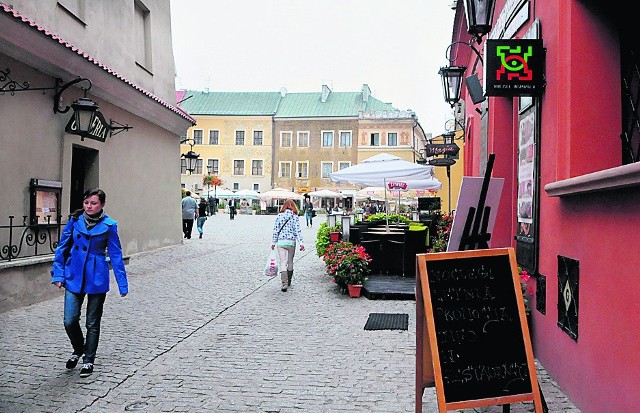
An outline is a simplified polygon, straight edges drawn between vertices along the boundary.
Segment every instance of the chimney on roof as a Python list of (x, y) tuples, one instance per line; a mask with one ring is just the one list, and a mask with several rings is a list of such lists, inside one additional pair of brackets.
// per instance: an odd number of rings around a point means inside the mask
[(323, 84), (322, 87), (322, 91), (321, 102), (324, 103), (326, 102), (331, 92), (330, 88), (325, 84)]
[(287, 93), (287, 91), (286, 87), (281, 87), (280, 89), (280, 93), (281, 97), (285, 97)]
[(371, 91), (368, 85), (369, 84), (363, 84), (362, 89), (362, 99), (364, 103), (368, 102), (368, 100), (371, 94)]

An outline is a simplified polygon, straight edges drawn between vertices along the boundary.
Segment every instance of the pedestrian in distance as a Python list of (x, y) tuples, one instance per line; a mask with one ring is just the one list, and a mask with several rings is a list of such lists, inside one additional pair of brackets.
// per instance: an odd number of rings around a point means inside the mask
[(215, 198), (211, 196), (209, 196), (208, 199), (209, 212), (209, 216), (214, 215), (216, 212), (217, 206), (217, 202), (215, 202)]
[(191, 197), (191, 192), (186, 190), (185, 196), (182, 200), (182, 216), (183, 230), (184, 238), (190, 239), (191, 237), (194, 220), (199, 217), (198, 210), (198, 204), (195, 199)]
[(307, 194), (305, 194), (303, 204), (303, 210), (305, 215), (307, 227), (312, 226), (313, 221), (312, 221), (314, 210), (313, 204), (310, 199), (310, 196)]
[(305, 249), (298, 216), (298, 210), (294, 201), (290, 199), (286, 199), (280, 209), (274, 223), (272, 234), (272, 241), (271, 250), (275, 249), (277, 245), (278, 261), (281, 274), (281, 291), (286, 292), (291, 283), (293, 274), (293, 259), (295, 254), (296, 240), (300, 245), (300, 251), (304, 251)]
[(198, 207), (197, 230), (199, 233), (199, 238), (202, 239), (203, 237), (203, 226), (207, 218), (207, 215), (208, 205), (204, 197), (202, 199), (201, 197)]
[(228, 203), (230, 219), (233, 220), (235, 219), (237, 204), (237, 200), (234, 198), (230, 198)]
[[(104, 212), (106, 193), (96, 187), (83, 193), (83, 208), (73, 212), (62, 232), (54, 256), (54, 260), (51, 272), (53, 284), (59, 288), (65, 287), (63, 324), (73, 349), (72, 354), (66, 362), (66, 369), (74, 369), (82, 356), (83, 363), (79, 377), (88, 377), (93, 373), (100, 332), (100, 326), (106, 294), (110, 289), (109, 268), (106, 258), (107, 251), (121, 297), (128, 295), (128, 284), (121, 245), (118, 233), (117, 223)], [(84, 336), (80, 324), (81, 308), (86, 295), (87, 299), (86, 314), (86, 336)]]

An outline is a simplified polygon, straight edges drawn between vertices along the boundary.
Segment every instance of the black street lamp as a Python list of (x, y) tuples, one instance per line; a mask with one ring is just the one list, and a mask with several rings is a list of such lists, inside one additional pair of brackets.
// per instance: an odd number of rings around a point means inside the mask
[(468, 33), (474, 36), (479, 44), (484, 35), (488, 34), (491, 30), (495, 6), (495, 0), (464, 0), (465, 14), (467, 23)]
[(491, 31), (494, 11), (495, 7), (495, 0), (464, 0), (465, 14), (467, 22), (467, 32), (473, 36), (468, 42), (457, 41), (450, 44), (447, 48), (445, 54), (449, 62), (449, 66), (440, 68), (439, 75), (441, 76), (445, 101), (453, 107), (460, 99), (462, 80), (467, 67), (454, 64), (457, 60), (458, 48), (452, 56), (452, 47), (459, 45), (466, 45), (474, 52), (477, 57), (472, 70), (472, 75), (465, 78), (465, 82), (474, 103), (476, 104), (486, 100), (486, 98), (476, 74), (476, 69), (478, 62), (483, 62), (480, 52), (474, 47), (473, 43), (481, 43), (482, 37)]
[(462, 78), (467, 68), (463, 66), (449, 66), (447, 67), (441, 67), (438, 73), (441, 77), (445, 102), (449, 104), (453, 108), (460, 98), (462, 82)]
[(195, 170), (197, 165), (197, 161), (199, 158), (199, 154), (192, 150), (195, 143), (194, 139), (185, 138), (180, 141), (180, 144), (186, 144), (190, 145), (190, 150), (180, 156), (185, 160), (186, 169), (191, 175)]

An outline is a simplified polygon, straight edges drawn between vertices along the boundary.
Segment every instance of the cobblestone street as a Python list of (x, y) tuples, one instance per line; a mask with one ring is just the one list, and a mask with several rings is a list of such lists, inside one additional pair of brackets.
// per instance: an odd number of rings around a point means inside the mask
[[(325, 273), (322, 260), (315, 253), (315, 231), (324, 217), (317, 217), (314, 228), (303, 227), (306, 251), (296, 251), (293, 285), (287, 292), (280, 292), (279, 279), (263, 276), (263, 268), (270, 249), (270, 237), (274, 216), (239, 215), (232, 221), (222, 213), (208, 218), (203, 239), (194, 237), (183, 244), (133, 256), (127, 268), (131, 294), (121, 299), (114, 284), (107, 297), (94, 375), (80, 379), (79, 369), (65, 370), (65, 361), (72, 352), (62, 324), (63, 295), (45, 302), (0, 314), (0, 413), (35, 412), (254, 412), (258, 413), (325, 412), (415, 412), (415, 301), (353, 299), (341, 293)], [(409, 330), (367, 331), (363, 329), (370, 312), (409, 313)], [(579, 412), (541, 369), (539, 379), (550, 412)], [(435, 389), (424, 390), (424, 412), (437, 412)], [(511, 412), (533, 411), (531, 404), (512, 405)], [(497, 406), (474, 411), (501, 412), (503, 408)]]

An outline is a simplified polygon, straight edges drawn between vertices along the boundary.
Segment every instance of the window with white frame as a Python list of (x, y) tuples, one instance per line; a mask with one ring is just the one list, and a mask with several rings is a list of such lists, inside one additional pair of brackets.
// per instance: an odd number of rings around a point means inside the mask
[(241, 146), (245, 144), (245, 131), (236, 131), (235, 134), (235, 145), (237, 145)]
[(193, 137), (194, 145), (202, 145), (203, 141), (203, 130), (200, 130), (197, 129), (193, 130)]
[(279, 177), (284, 178), (290, 178), (291, 176), (291, 171), (292, 163), (290, 162), (279, 162)]
[(233, 163), (234, 167), (233, 168), (233, 175), (244, 175), (244, 160), (234, 160)]
[(262, 146), (263, 144), (263, 131), (254, 131), (253, 134), (253, 145), (256, 146)]
[(254, 183), (253, 186), (253, 190), (256, 191), (260, 191), (260, 184), (256, 183)]
[(208, 159), (207, 164), (207, 169), (209, 174), (214, 175), (219, 175), (219, 160), (217, 159)]
[(309, 132), (307, 131), (299, 131), (298, 134), (298, 147), (309, 147)]
[(291, 131), (287, 131), (285, 132), (281, 132), (280, 135), (280, 146), (283, 147), (291, 147), (292, 145), (292, 133)]
[(296, 162), (296, 178), (301, 179), (307, 179), (308, 177), (308, 162)]
[(333, 147), (334, 132), (332, 131), (322, 131), (322, 147)]
[(370, 136), (370, 140), (369, 145), (372, 146), (380, 146), (380, 137), (379, 133), (371, 133)]
[(263, 161), (261, 160), (252, 160), (252, 173), (250, 173), (254, 176), (259, 176), (263, 175)]
[(219, 130), (209, 130), (209, 145), (219, 145)]
[(338, 165), (338, 170), (341, 170), (347, 168), (351, 166), (351, 162), (339, 162)]
[(390, 146), (397, 146), (398, 144), (398, 138), (397, 133), (388, 133), (387, 136), (387, 145)]
[(240, 189), (239, 184), (238, 182), (234, 182), (233, 185), (233, 190), (235, 190), (236, 191)]
[(181, 159), (181, 174), (187, 174), (187, 166), (186, 159), (182, 158)]
[(342, 147), (351, 147), (352, 143), (352, 132), (350, 131), (340, 131), (339, 146)]
[(194, 171), (195, 174), (202, 174), (203, 168), (203, 159), (197, 159), (196, 162), (196, 167)]
[(330, 178), (329, 174), (333, 172), (333, 162), (321, 162), (321, 178), (326, 178), (326, 179)]

